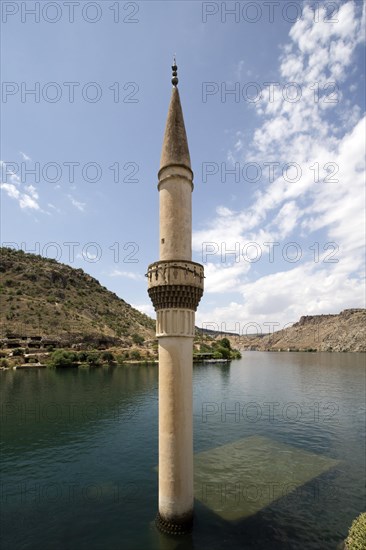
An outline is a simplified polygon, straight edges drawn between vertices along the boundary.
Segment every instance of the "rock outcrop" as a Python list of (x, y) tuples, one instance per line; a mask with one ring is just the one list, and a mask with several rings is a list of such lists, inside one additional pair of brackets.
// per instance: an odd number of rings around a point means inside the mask
[(302, 316), (299, 321), (290, 327), (261, 337), (242, 337), (242, 347), (264, 351), (318, 351), (341, 352), (366, 352), (366, 309), (354, 309), (347, 309), (338, 314), (330, 314), (311, 316)]

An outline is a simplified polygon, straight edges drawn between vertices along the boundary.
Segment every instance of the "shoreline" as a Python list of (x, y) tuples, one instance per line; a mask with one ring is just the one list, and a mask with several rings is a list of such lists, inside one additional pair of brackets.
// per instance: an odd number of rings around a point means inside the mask
[[(160, 361), (156, 360), (143, 361), (145, 360), (133, 360), (120, 363), (107, 363), (96, 366), (85, 364), (76, 364), (72, 366), (64, 367), (53, 367), (46, 364), (38, 363), (29, 363), (5, 367), (1, 366), (0, 371), (15, 370), (30, 370), (43, 369), (47, 368), (60, 370), (67, 369), (73, 369), (77, 368), (86, 369), (107, 368), (114, 367), (116, 368), (131, 365), (158, 365)], [(246, 352), (255, 353), (308, 353), (331, 354), (341, 354), (345, 353), (360, 354), (364, 354), (366, 351), (344, 351), (346, 350), (338, 351), (331, 350), (323, 351), (317, 350), (295, 349), (289, 350), (282, 349), (252, 350), (245, 349), (240, 352), (245, 354)], [(227, 364), (238, 359), (199, 359), (195, 360), (193, 357), (193, 364)]]

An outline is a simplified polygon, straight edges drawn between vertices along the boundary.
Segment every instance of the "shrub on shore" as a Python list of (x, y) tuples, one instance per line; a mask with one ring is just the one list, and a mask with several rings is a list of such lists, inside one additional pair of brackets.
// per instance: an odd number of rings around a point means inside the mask
[(366, 513), (362, 513), (354, 520), (349, 531), (348, 536), (345, 542), (345, 546), (346, 550), (364, 550), (366, 547)]
[(104, 351), (101, 355), (101, 358), (103, 362), (112, 363), (115, 359), (115, 358), (112, 352), (108, 351)]
[(78, 361), (78, 355), (73, 352), (68, 351), (60, 349), (52, 353), (49, 363), (49, 366), (56, 368), (64, 368), (76, 366), (76, 362)]
[(102, 365), (101, 364), (101, 359), (100, 354), (96, 352), (91, 352), (93, 353), (89, 353), (87, 357), (87, 362), (90, 366), (94, 366), (94, 367)]
[(212, 346), (214, 350), (213, 359), (240, 359), (242, 354), (237, 350), (232, 348), (229, 339), (225, 337), (219, 340), (213, 342)]
[(132, 337), (133, 342), (137, 345), (142, 345), (144, 343), (145, 339), (141, 335), (137, 334), (133, 334)]

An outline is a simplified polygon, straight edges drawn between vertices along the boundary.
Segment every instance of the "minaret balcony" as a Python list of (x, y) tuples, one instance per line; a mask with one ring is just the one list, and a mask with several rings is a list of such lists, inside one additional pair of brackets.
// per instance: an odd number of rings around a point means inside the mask
[(170, 308), (182, 308), (196, 311), (204, 289), (204, 267), (196, 262), (177, 260), (167, 260), (165, 261), (159, 261), (149, 265), (147, 274), (148, 282), (148, 292), (154, 306), (155, 310)]

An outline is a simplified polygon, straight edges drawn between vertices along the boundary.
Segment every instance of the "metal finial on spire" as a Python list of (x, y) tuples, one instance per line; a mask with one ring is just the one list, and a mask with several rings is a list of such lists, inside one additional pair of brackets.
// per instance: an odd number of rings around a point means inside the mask
[(172, 69), (172, 79), (171, 81), (173, 85), (174, 86), (176, 87), (178, 83), (177, 70), (178, 68), (176, 64), (176, 58), (174, 54)]

